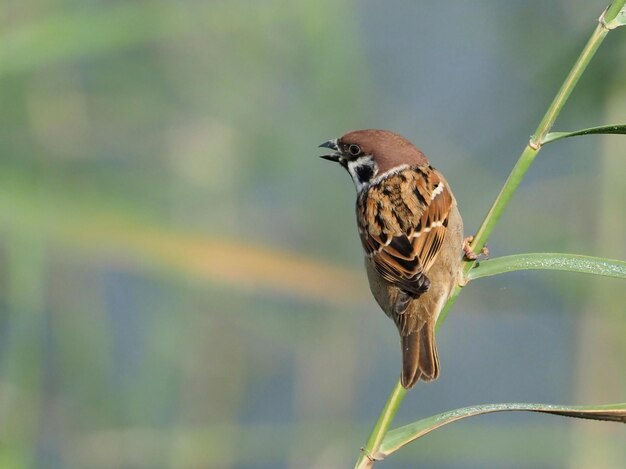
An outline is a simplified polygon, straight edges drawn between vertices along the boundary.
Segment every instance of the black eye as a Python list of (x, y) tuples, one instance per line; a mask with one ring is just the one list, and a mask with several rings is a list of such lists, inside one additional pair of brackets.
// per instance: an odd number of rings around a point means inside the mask
[(352, 145), (349, 145), (348, 150), (351, 155), (356, 156), (360, 154), (361, 153), (361, 149), (358, 145), (354, 144), (350, 144)]

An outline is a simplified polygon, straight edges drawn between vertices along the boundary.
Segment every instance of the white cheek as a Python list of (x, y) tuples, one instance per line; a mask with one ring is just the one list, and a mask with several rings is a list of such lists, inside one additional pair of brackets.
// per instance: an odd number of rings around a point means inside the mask
[(370, 185), (371, 179), (365, 182), (361, 182), (359, 178), (358, 171), (359, 168), (365, 166), (369, 166), (372, 172), (372, 177), (376, 176), (377, 170), (377, 166), (371, 157), (363, 157), (356, 160), (347, 162), (347, 168), (350, 175), (355, 185), (358, 194), (364, 189)]
[(360, 183), (356, 170), (357, 165), (356, 161), (351, 161), (349, 162), (348, 163), (348, 171), (353, 181), (358, 193), (364, 186), (364, 184)]

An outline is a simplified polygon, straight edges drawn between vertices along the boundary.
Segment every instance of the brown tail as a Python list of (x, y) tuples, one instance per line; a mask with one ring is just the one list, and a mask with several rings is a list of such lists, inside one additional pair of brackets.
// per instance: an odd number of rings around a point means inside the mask
[(402, 351), (403, 365), (401, 379), (402, 384), (404, 388), (409, 389), (415, 385), (418, 380), (431, 381), (437, 378), (439, 374), (439, 361), (434, 332), (434, 324), (425, 323), (423, 327), (401, 338), (402, 344)]

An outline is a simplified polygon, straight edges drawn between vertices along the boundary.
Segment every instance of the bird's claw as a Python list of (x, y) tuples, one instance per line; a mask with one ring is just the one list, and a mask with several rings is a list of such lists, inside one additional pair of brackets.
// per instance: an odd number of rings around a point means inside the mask
[(464, 252), (464, 259), (472, 261), (478, 259), (481, 255), (488, 259), (489, 256), (489, 250), (487, 246), (483, 246), (480, 253), (478, 254), (473, 251), (470, 245), (473, 240), (474, 240), (474, 236), (469, 236), (464, 238), (462, 248)]

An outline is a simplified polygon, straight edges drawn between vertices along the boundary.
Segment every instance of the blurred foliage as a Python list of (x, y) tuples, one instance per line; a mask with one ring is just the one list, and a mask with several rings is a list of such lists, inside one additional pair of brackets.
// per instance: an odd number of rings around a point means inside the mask
[[(0, 467), (342, 467), (352, 461), (400, 368), (395, 332), (368, 295), (353, 218), (353, 189), (346, 175), (316, 159), (316, 144), (356, 127), (391, 127), (417, 142), (454, 185), (470, 233), (474, 229), (589, 30), (589, 21), (604, 5), (595, 1), (450, 3), (252, 0), (220, 1), (5, 1), (0, 17)], [(411, 392), (398, 423), (463, 405), (503, 400), (586, 403), (619, 401), (626, 389), (620, 364), (624, 356), (623, 291), (615, 280), (594, 281), (572, 275), (522, 273), (477, 283), (463, 296), (439, 337), (443, 368), (442, 380)], [(612, 136), (552, 145), (502, 221), (490, 245), (492, 252), (565, 251), (624, 259), (624, 217), (594, 208), (600, 199), (623, 205), (623, 143), (608, 149)], [(500, 416), (442, 431), (385, 465), (394, 468), (427, 461), (430, 467), (576, 467), (567, 454), (584, 440), (589, 455), (601, 447), (605, 460), (626, 464), (622, 429), (596, 434), (597, 424), (583, 422), (585, 433), (571, 432), (567, 422)], [(617, 33), (600, 52), (565, 112), (560, 128), (581, 128), (620, 120), (610, 102), (623, 95), (625, 42)], [(600, 347), (583, 359), (576, 352), (590, 327), (578, 318), (593, 318)], [(615, 378), (611, 386), (584, 387), (585, 380), (601, 382), (608, 373)], [(600, 292), (603, 303), (585, 301)]]

